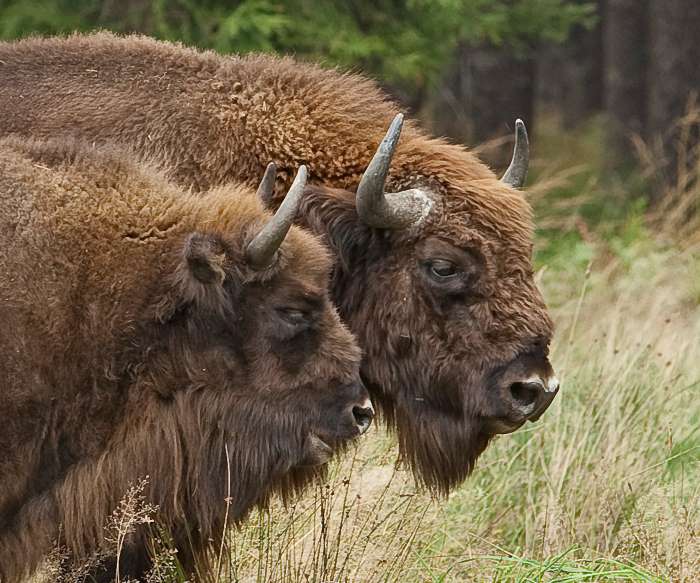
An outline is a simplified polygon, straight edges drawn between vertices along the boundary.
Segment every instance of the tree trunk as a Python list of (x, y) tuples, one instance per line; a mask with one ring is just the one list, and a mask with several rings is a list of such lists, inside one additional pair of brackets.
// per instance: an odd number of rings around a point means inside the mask
[(560, 114), (565, 128), (572, 128), (603, 109), (603, 31), (606, 0), (597, 0), (596, 4), (597, 22), (593, 28), (587, 29), (580, 25), (575, 26), (568, 40), (562, 45), (551, 45), (543, 47), (538, 54), (537, 91), (537, 103)]
[(470, 143), (473, 137), (472, 131), (473, 127), (469, 104), (471, 99), (469, 85), (469, 62), (467, 56), (468, 47), (460, 45), (455, 52), (453, 63), (446, 70), (429, 100), (427, 117), (429, 117), (432, 131), (436, 134), (446, 136), (459, 143)]
[[(515, 118), (522, 118), (530, 128), (534, 127), (534, 105), (535, 63), (532, 57), (519, 57), (508, 47), (496, 47), (484, 45), (476, 47), (463, 46), (459, 48), (455, 64), (439, 88), (434, 107), (434, 128), (436, 132), (460, 141), (468, 139), (477, 145), (491, 138), (509, 136), (513, 130)], [(482, 155), (489, 162), (496, 166), (507, 165), (511, 154), (512, 142), (496, 149), (484, 151)]]
[(612, 162), (618, 164), (632, 161), (635, 157), (630, 138), (636, 134), (645, 136), (646, 123), (648, 54), (648, 0), (608, 0), (604, 30), (605, 70), (605, 109), (609, 119), (608, 134)]
[[(648, 109), (650, 136), (658, 157), (660, 176), (667, 185), (682, 180), (693, 161), (685, 155), (699, 145), (698, 123), (683, 136), (679, 122), (686, 112), (689, 104), (697, 95), (700, 90), (700, 2), (696, 0), (651, 0), (651, 58), (649, 80), (649, 100)], [(657, 188), (654, 194), (654, 201), (661, 199), (663, 188)]]

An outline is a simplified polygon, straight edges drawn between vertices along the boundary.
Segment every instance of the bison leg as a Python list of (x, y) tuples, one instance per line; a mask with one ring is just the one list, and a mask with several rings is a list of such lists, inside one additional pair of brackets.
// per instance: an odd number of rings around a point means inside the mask
[[(119, 581), (138, 581), (142, 582), (146, 580), (146, 576), (152, 567), (152, 562), (146, 549), (134, 545), (123, 549), (120, 555), (118, 565)], [(92, 567), (87, 573), (84, 580), (91, 583), (114, 583), (117, 579), (117, 557), (110, 557), (100, 562), (98, 566)]]

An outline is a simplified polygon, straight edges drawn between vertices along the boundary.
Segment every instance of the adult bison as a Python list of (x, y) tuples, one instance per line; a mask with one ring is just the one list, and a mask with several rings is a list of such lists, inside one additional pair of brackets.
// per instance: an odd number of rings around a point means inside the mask
[[(296, 167), (307, 164), (312, 185), (305, 195), (297, 221), (326, 239), (336, 255), (332, 284), (333, 299), (363, 348), (362, 375), (390, 424), (397, 428), (401, 452), (423, 484), (444, 493), (466, 477), (493, 434), (513, 431), (528, 419), (537, 419), (551, 402), (559, 387), (547, 358), (553, 327), (533, 278), (531, 260), (533, 227), (530, 206), (513, 186), (521, 185), (527, 166), (526, 144), (522, 143), (503, 182), (464, 148), (425, 135), (413, 122), (408, 122), (399, 143), (401, 119), (396, 108), (370, 80), (287, 59), (267, 56), (227, 57), (135, 36), (121, 37), (103, 33), (57, 39), (31, 39), (0, 46), (0, 132), (47, 136), (66, 132), (94, 141), (116, 140), (167, 163), (178, 183), (198, 190), (259, 175), (268, 160), (274, 160), (280, 171), (272, 203), (278, 202)], [(371, 168), (365, 171), (393, 118), (393, 125)]]
[[(141, 166), (114, 150), (97, 151), (89, 146), (8, 138), (0, 141), (0, 487), (0, 582), (13, 583), (32, 571), (57, 539), (65, 545), (73, 560), (80, 561), (104, 545), (104, 526), (131, 485), (148, 476), (145, 499), (158, 507), (155, 520), (170, 531), (187, 570), (202, 561), (208, 540), (220, 538), (226, 520), (238, 522), (253, 505), (263, 504), (272, 493), (291, 494), (317, 475), (332, 453), (367, 428), (374, 414), (359, 376), (360, 352), (327, 297), (330, 261), (322, 245), (309, 234), (290, 226), (303, 189), (303, 171), (272, 220), (250, 190), (232, 185), (195, 197), (168, 184), (154, 168)], [(149, 563), (144, 531), (128, 537), (121, 555), (121, 577), (142, 575)]]

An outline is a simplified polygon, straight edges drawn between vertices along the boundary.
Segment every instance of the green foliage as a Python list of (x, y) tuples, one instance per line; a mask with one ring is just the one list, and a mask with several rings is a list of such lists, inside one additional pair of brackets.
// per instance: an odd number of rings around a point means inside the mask
[(574, 24), (592, 22), (594, 9), (592, 3), (568, 0), (316, 0), (244, 0), (235, 2), (219, 0), (7, 0), (0, 7), (0, 37), (6, 39), (24, 36), (31, 33), (54, 34), (100, 27), (122, 32), (136, 31), (162, 38), (229, 52), (256, 51), (294, 53), (304, 57), (346, 67), (359, 67), (390, 82), (418, 88), (435, 78), (451, 57), (457, 43), (478, 43), (507, 44), (521, 51), (541, 40), (562, 42)]
[(97, 1), (89, 0), (83, 2), (75, 2), (68, 0), (34, 0), (30, 2), (24, 2), (20, 0), (11, 0), (0, 5), (0, 38), (7, 39), (26, 36), (32, 34), (54, 34), (83, 29), (90, 26), (94, 18)]
[(490, 561), (494, 566), (494, 572), (491, 581), (495, 583), (524, 583), (534, 581), (550, 581), (554, 583), (561, 583), (629, 581), (637, 583), (663, 583), (663, 579), (654, 575), (635, 565), (609, 559), (579, 560), (572, 560), (567, 557), (574, 548), (540, 561), (514, 555), (506, 556), (485, 556), (478, 559)]
[(489, 42), (496, 45), (509, 44), (522, 50), (538, 41), (564, 42), (572, 26), (578, 23), (588, 27), (595, 22), (595, 8), (593, 3), (556, 0), (440, 0), (440, 4), (454, 6), (459, 18), (458, 37), (471, 41)]

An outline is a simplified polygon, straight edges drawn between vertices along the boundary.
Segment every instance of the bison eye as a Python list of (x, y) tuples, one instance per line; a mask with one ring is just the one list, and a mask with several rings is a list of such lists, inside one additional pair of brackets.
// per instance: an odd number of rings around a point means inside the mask
[(452, 262), (445, 260), (435, 260), (429, 263), (428, 267), (431, 277), (437, 281), (444, 281), (458, 275), (457, 267)]
[(277, 308), (277, 312), (284, 321), (295, 326), (307, 325), (309, 321), (309, 314), (302, 310), (294, 308)]

